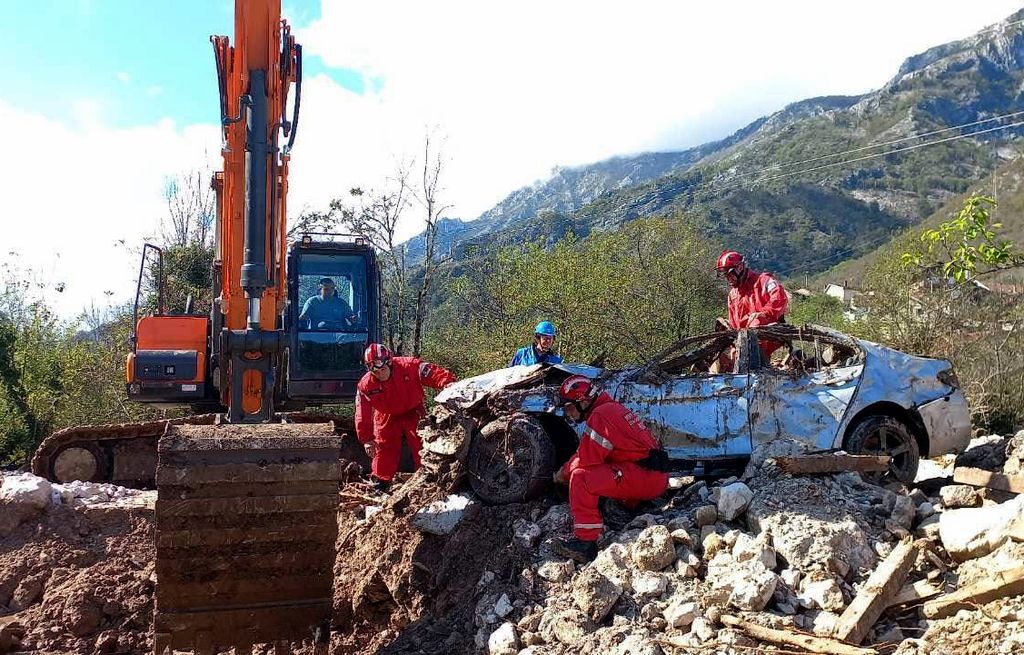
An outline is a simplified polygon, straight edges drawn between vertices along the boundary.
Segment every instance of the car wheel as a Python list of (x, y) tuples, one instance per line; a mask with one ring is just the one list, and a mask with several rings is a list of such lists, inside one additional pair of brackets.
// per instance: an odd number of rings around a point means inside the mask
[(474, 436), (467, 459), (467, 469), (470, 485), (475, 493), (486, 502), (493, 504), (504, 504), (524, 501), (541, 493), (551, 482), (554, 463), (554, 450), (550, 439), (537, 419), (523, 414), (516, 414), (509, 418), (497, 420), (487, 425)]
[(874, 482), (883, 482), (894, 479), (904, 484), (910, 484), (915, 479), (920, 459), (920, 451), (916, 440), (908, 428), (902, 421), (890, 416), (871, 416), (858, 423), (846, 439), (846, 451), (855, 454), (888, 455), (892, 458), (888, 472), (880, 476), (875, 473)]

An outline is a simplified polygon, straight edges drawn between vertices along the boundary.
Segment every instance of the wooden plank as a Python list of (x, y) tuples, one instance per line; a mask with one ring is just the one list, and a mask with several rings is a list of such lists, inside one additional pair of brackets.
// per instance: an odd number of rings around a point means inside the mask
[(219, 482), (242, 483), (271, 483), (286, 480), (290, 481), (339, 480), (343, 473), (341, 461), (334, 460), (266, 463), (259, 465), (244, 463), (192, 465), (162, 465), (157, 469), (156, 478), (157, 485), (182, 485), (205, 484)]
[(336, 495), (325, 495), (320, 494), (303, 496), (273, 496), (246, 498), (221, 498), (176, 500), (159, 498), (156, 502), (156, 513), (158, 524), (161, 516), (200, 516), (226, 514), (260, 515), (265, 514), (301, 512), (318, 512), (328, 510), (336, 510), (338, 506), (338, 499)]
[(240, 545), (257, 543), (322, 542), (333, 543), (338, 535), (336, 522), (329, 523), (325, 522), (302, 528), (277, 529), (260, 526), (232, 530), (215, 528), (201, 529), (167, 530), (162, 529), (157, 536), (157, 548), (174, 548), (207, 546)]
[(888, 608), (892, 608), (919, 602), (933, 597), (942, 593), (942, 589), (929, 580), (919, 580), (919, 581), (906, 585), (889, 600)]
[(881, 564), (877, 567), (839, 618), (833, 633), (836, 638), (854, 644), (860, 644), (888, 605), (890, 600), (901, 588), (915, 562), (918, 550), (915, 544), (909, 541), (903, 541), (897, 545)]
[(970, 467), (956, 467), (954, 471), (954, 482), (971, 485), (977, 487), (986, 487), (991, 489), (1016, 493), (1024, 493), (1024, 475), (1008, 475)]
[(887, 456), (836, 454), (810, 455), (773, 458), (779, 468), (788, 473), (797, 474), (833, 473), (850, 471), (865, 472), (883, 472), (888, 470), (891, 458)]
[(720, 620), (724, 625), (737, 628), (757, 639), (777, 644), (798, 647), (813, 653), (828, 655), (878, 655), (876, 650), (842, 643), (833, 639), (769, 628), (745, 621), (730, 615), (723, 615)]
[(982, 605), (1000, 598), (1024, 594), (1024, 566), (997, 572), (990, 577), (924, 604), (923, 611), (926, 618), (933, 619), (945, 618), (954, 614), (961, 609), (972, 609), (977, 605)]

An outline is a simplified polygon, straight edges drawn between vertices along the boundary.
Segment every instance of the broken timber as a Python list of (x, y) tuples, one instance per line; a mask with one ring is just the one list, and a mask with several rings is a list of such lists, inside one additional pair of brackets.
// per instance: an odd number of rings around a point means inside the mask
[(862, 472), (883, 472), (888, 470), (891, 458), (887, 456), (837, 454), (830, 454), (778, 457), (774, 458), (779, 468), (788, 473), (797, 474), (832, 473), (851, 471)]
[(883, 562), (872, 574), (840, 617), (833, 633), (836, 638), (855, 644), (860, 644), (889, 603), (890, 598), (900, 590), (915, 561), (917, 553), (917, 546), (907, 540), (897, 545)]
[(1024, 493), (1024, 475), (1011, 475), (996, 473), (981, 469), (966, 467), (956, 467), (954, 471), (954, 482), (971, 485), (977, 487), (985, 487), (996, 490), (1006, 491), (1014, 493)]
[(956, 591), (924, 604), (923, 611), (926, 618), (933, 619), (945, 618), (954, 614), (962, 609), (971, 609), (977, 605), (981, 605), (1000, 598), (1024, 594), (1024, 567), (1019, 567), (998, 572), (991, 577), (965, 587)]
[(942, 593), (942, 589), (938, 586), (928, 580), (920, 580), (914, 583), (906, 585), (895, 595), (889, 600), (887, 609), (915, 603), (934, 597)]
[(850, 645), (832, 639), (764, 627), (738, 618), (730, 615), (722, 615), (721, 622), (726, 626), (738, 628), (753, 638), (778, 644), (798, 647), (810, 652), (826, 655), (877, 655), (877, 650)]

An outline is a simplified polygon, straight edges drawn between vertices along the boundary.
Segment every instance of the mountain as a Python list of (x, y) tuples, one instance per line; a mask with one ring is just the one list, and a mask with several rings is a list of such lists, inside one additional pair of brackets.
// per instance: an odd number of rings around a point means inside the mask
[[(582, 236), (596, 230), (609, 230), (642, 216), (686, 214), (701, 221), (711, 239), (745, 251), (755, 264), (784, 275), (819, 272), (845, 259), (872, 251), (896, 233), (918, 223), (1014, 155), (1010, 149), (1024, 132), (1023, 126), (981, 133), (1013, 119), (934, 134), (932, 146), (916, 136), (1024, 110), (1024, 37), (1024, 10), (964, 40), (941, 45), (907, 59), (892, 79), (880, 89), (863, 95), (814, 98), (794, 103), (737, 131), (726, 139), (676, 153), (649, 153), (556, 172), (549, 180), (514, 192), (475, 221), (447, 225), (443, 250), (453, 249), (457, 257), (469, 250), (488, 250), (497, 245), (541, 238), (551, 242), (570, 232)], [(977, 135), (943, 142), (937, 140), (963, 134)]]

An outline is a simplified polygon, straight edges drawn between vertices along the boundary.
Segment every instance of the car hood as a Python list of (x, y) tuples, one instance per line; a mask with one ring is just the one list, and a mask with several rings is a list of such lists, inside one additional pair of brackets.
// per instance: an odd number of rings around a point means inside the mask
[(458, 381), (448, 386), (435, 397), (435, 401), (453, 408), (464, 409), (475, 405), (491, 394), (500, 390), (528, 388), (541, 385), (551, 372), (555, 370), (571, 375), (581, 375), (591, 379), (600, 378), (605, 369), (584, 365), (562, 364), (553, 365), (535, 364), (527, 366), (517, 366), (500, 369)]

